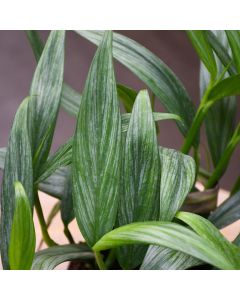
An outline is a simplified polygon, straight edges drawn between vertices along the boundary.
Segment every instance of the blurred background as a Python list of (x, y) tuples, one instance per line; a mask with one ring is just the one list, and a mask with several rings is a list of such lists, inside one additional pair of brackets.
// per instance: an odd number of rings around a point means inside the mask
[[(0, 31), (0, 147), (6, 147), (13, 119), (17, 109), (22, 100), (27, 96), (36, 64), (34, 57), (24, 31)], [(186, 36), (185, 32), (181, 31), (143, 31), (118, 31), (142, 44), (159, 57), (171, 68), (183, 83), (196, 106), (199, 102), (199, 60)], [(66, 38), (65, 81), (77, 90), (82, 91), (89, 67), (95, 51), (96, 47), (84, 39), (73, 32), (68, 31)], [(75, 126), (75, 120), (61, 109), (55, 134), (52, 151), (54, 151), (73, 134)], [(179, 149), (183, 141), (182, 137), (173, 121), (165, 121), (160, 123), (160, 131), (159, 142), (163, 146)], [(138, 90), (146, 87), (140, 80), (124, 67), (115, 61), (115, 70), (117, 81), (128, 86)], [(235, 179), (240, 173), (240, 147), (238, 147), (233, 156), (229, 167), (221, 183), (222, 187), (226, 189), (230, 189)], [(158, 100), (155, 107), (155, 111), (165, 111)], [(45, 40), (48, 35), (49, 31), (40, 31), (41, 37)], [(240, 104), (238, 101), (238, 120), (240, 120)], [(204, 136), (204, 129), (202, 133)]]

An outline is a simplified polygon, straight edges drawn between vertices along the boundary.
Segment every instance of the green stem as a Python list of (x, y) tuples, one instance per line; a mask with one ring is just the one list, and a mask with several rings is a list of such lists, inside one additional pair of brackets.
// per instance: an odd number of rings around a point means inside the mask
[(106, 259), (105, 264), (108, 269), (112, 266), (114, 261), (115, 261), (115, 249), (113, 249), (115, 248), (111, 249), (109, 253), (107, 258)]
[(213, 103), (214, 102), (212, 102), (208, 100), (208, 96), (213, 84), (212, 85), (212, 80), (204, 94), (199, 107), (197, 111), (191, 126), (186, 137), (183, 145), (181, 151), (186, 154), (190, 151), (191, 147), (195, 140), (200, 128), (203, 121), (209, 109)]
[(49, 247), (57, 245), (50, 237), (47, 230), (47, 225), (45, 221), (41, 205), (38, 195), (38, 193), (36, 190), (35, 195), (35, 206), (36, 210), (40, 225), (42, 233), (43, 238), (45, 242)]
[(227, 167), (233, 152), (240, 141), (240, 124), (239, 124), (236, 129), (230, 141), (225, 149), (221, 158), (214, 171), (211, 176), (207, 182), (205, 186), (206, 189), (211, 188), (215, 186), (224, 173)]
[(105, 270), (107, 269), (102, 257), (101, 253), (99, 252), (95, 252), (95, 256), (97, 264), (100, 270)]
[(67, 225), (64, 225), (64, 233), (68, 240), (70, 244), (74, 244), (75, 242), (71, 233)]

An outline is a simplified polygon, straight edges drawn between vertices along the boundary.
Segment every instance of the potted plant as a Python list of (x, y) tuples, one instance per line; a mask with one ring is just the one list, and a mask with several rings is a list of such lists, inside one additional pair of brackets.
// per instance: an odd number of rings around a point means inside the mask
[[(44, 47), (36, 31), (28, 31), (28, 37), (38, 63), (33, 77), (29, 95), (20, 105), (14, 119), (8, 145), (0, 151), (1, 167), (4, 171), (1, 201), (1, 256), (4, 269), (52, 269), (62, 262), (77, 260), (81, 269), (188, 269), (197, 268), (240, 269), (240, 259), (239, 238), (232, 242), (225, 239), (219, 230), (239, 219), (240, 189), (239, 177), (233, 185), (230, 197), (216, 209), (216, 204), (219, 182), (227, 167), (232, 154), (240, 140), (240, 125), (234, 121), (236, 112), (236, 96), (240, 91), (240, 33), (236, 31), (217, 32), (205, 31), (188, 31), (188, 36), (201, 61), (201, 100), (199, 106), (195, 108), (183, 85), (173, 72), (155, 55), (134, 41), (117, 33), (97, 31), (75, 31), (98, 46), (90, 68), (82, 95), (63, 82), (65, 31), (52, 31)], [(44, 218), (38, 194), (38, 189), (59, 199), (59, 203), (52, 213), (52, 218), (60, 210), (65, 234), (69, 241), (68, 245), (57, 245), (49, 235), (47, 222)], [(77, 118), (76, 133), (52, 155), (49, 154), (60, 106)], [(158, 127), (166, 119), (175, 121), (184, 138), (183, 147), (177, 150), (163, 147), (158, 141)], [(116, 83), (114, 72), (113, 57), (125, 66), (146, 84), (148, 90), (136, 91), (130, 87)], [(199, 132), (205, 124), (210, 155), (214, 169), (202, 169), (202, 162), (199, 152), (201, 141)], [(35, 233), (32, 213), (35, 207), (41, 227), (43, 239), (49, 248), (35, 253)], [(75, 217), (85, 242), (75, 244), (68, 226)], [(154, 111), (154, 97), (160, 101), (166, 109), (166, 114)], [(119, 99), (126, 111), (121, 113)], [(199, 191), (197, 182), (201, 182), (203, 189)]]

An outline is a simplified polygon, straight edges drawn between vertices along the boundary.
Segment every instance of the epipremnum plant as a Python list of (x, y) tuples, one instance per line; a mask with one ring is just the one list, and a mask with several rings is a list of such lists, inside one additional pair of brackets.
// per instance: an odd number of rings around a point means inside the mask
[[(37, 62), (28, 98), (23, 100), (16, 113), (7, 147), (0, 149), (0, 165), (4, 171), (1, 198), (1, 256), (4, 269), (52, 269), (64, 261), (78, 260), (84, 268), (117, 269), (186, 269), (197, 268), (240, 269), (240, 237), (231, 243), (218, 231), (240, 218), (240, 176), (233, 185), (230, 198), (216, 208), (218, 183), (227, 168), (231, 156), (240, 141), (240, 123), (236, 124), (236, 97), (240, 92), (240, 31), (188, 31), (188, 36), (201, 61), (200, 76), (200, 87), (201, 101), (197, 110), (183, 85), (173, 72), (155, 55), (135, 41), (116, 33), (97, 31), (77, 31), (77, 33), (97, 45), (97, 50), (93, 59), (82, 95), (63, 82), (65, 31), (54, 31), (50, 33), (45, 46), (35, 31), (26, 32)], [(57, 118), (60, 106), (78, 119), (74, 135), (51, 156), (50, 151)], [(178, 151), (158, 145), (159, 122), (168, 119), (175, 121), (184, 138), (183, 147)], [(116, 83), (114, 72), (113, 57), (144, 82), (148, 90), (136, 91), (129, 87)], [(69, 245), (57, 245), (50, 236), (48, 230), (49, 223), (59, 210), (64, 224), (64, 233), (69, 241)], [(49, 216), (49, 222), (44, 219), (41, 204), (38, 197), (38, 189), (60, 200)], [(43, 240), (50, 247), (35, 253), (35, 233), (33, 219), (34, 207), (40, 222)], [(204, 124), (209, 148), (205, 151), (214, 168), (203, 169), (200, 148), (202, 142), (199, 133)], [(85, 242), (75, 244), (68, 226), (75, 217)], [(162, 103), (167, 112), (163, 113), (154, 111), (154, 97)], [(202, 182), (204, 189), (200, 191), (194, 183)], [(120, 101), (126, 111), (121, 112)], [(187, 154), (192, 150), (193, 158)]]

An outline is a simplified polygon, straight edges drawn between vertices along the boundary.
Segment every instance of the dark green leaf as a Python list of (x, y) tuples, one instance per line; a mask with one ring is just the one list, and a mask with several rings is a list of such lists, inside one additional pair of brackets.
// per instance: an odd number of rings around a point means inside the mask
[[(153, 92), (159, 99), (168, 111), (169, 112), (180, 116), (183, 121), (182, 123), (178, 122), (177, 123), (183, 134), (186, 135), (190, 127), (195, 113), (195, 109), (185, 89), (179, 80), (171, 70), (156, 56), (148, 50), (136, 42), (126, 37), (116, 33), (113, 34), (113, 56), (143, 81)], [(103, 31), (78, 31), (76, 32), (97, 45), (99, 44), (103, 35)]]
[(44, 192), (56, 198), (61, 199), (63, 196), (65, 192), (65, 189), (66, 183), (68, 179), (68, 174), (67, 167), (61, 167), (53, 174), (45, 180), (39, 184), (39, 189)]
[(226, 34), (231, 48), (233, 57), (234, 63), (239, 74), (240, 72), (240, 32), (237, 30), (226, 30)]
[(31, 207), (29, 201), (22, 185), (20, 182), (15, 182), (15, 205), (14, 214), (11, 231), (10, 237), (9, 250), (9, 264), (11, 270), (27, 270), (31, 268), (35, 250), (36, 239)]
[(30, 95), (31, 96), (28, 107), (28, 129), (32, 152), (35, 176), (36, 179), (39, 167), (45, 162), (48, 156), (50, 149), (58, 113), (63, 79), (64, 55), (64, 41), (65, 35), (64, 31), (52, 31), (49, 37), (38, 64), (31, 84)]
[(161, 168), (160, 200), (160, 215), (159, 220), (164, 221), (171, 221), (174, 217), (176, 213), (181, 207), (187, 195), (190, 191), (195, 181), (196, 172), (195, 167), (195, 163), (193, 159), (189, 156), (181, 153), (172, 149), (160, 147), (159, 149)]
[(118, 84), (117, 86), (118, 96), (121, 100), (127, 113), (129, 113), (132, 111), (133, 105), (137, 96), (137, 92), (134, 90), (130, 88), (123, 85)]
[(224, 67), (230, 66), (229, 67), (228, 71), (230, 75), (232, 75), (236, 74), (236, 70), (233, 64), (231, 64), (232, 60), (229, 54), (228, 55), (228, 50), (223, 46), (215, 34), (211, 31), (207, 31), (207, 37), (210, 44), (215, 53), (219, 59), (222, 63)]
[[(195, 181), (195, 162), (191, 157), (171, 149), (160, 147), (159, 150), (161, 169), (160, 194), (160, 215), (159, 220), (164, 221), (172, 221), (176, 213), (182, 205), (187, 195), (190, 191)], [(177, 268), (181, 269), (200, 264), (198, 260), (184, 253), (178, 252), (167, 248), (155, 246), (150, 246), (145, 256), (143, 264), (141, 268), (146, 269), (164, 269), (168, 268), (171, 269)]]
[(0, 148), (0, 169), (3, 170), (4, 170), (5, 156), (6, 156), (7, 148)]
[[(63, 83), (62, 89), (61, 100), (61, 106), (71, 115), (77, 116), (78, 111), (81, 98), (81, 95), (67, 84)], [(40, 58), (43, 50), (44, 49), (42, 40), (41, 40), (39, 35), (37, 31), (32, 30), (28, 30), (27, 32), (26, 30), (27, 36), (29, 41), (35, 57), (38, 62)]]
[[(205, 119), (207, 139), (214, 166), (217, 165), (233, 133), (235, 124), (236, 106), (236, 97), (233, 96), (222, 99), (213, 105), (208, 111), (207, 115)], [(201, 99), (204, 94), (208, 86), (210, 81), (210, 77), (209, 73), (205, 67), (201, 64), (200, 73), (200, 89)], [(225, 35), (224, 31), (216, 31), (215, 34), (216, 38), (226, 50), (229, 49), (226, 35)], [(224, 67), (217, 57), (216, 60), (219, 72), (220, 73), (222, 72)]]
[[(122, 195), (119, 208), (118, 223), (122, 225), (138, 221), (152, 220), (157, 219), (159, 208), (159, 191), (160, 165), (157, 141), (156, 130), (153, 117), (149, 95), (145, 89), (138, 94), (135, 102), (131, 116), (126, 138), (124, 153), (124, 158), (122, 174)], [(134, 268), (141, 262), (146, 251), (144, 247), (125, 247), (120, 251), (118, 256), (121, 264), (126, 268)]]
[(61, 199), (61, 216), (63, 223), (67, 226), (74, 218), (73, 202), (72, 191), (72, 172), (70, 167), (67, 167), (66, 170), (66, 178), (62, 196), (61, 195), (60, 201)]
[[(181, 121), (181, 118), (179, 116), (172, 114), (167, 113), (163, 113), (153, 112), (153, 117), (155, 122), (163, 120), (176, 120)], [(122, 132), (123, 132), (127, 131), (129, 123), (131, 117), (131, 113), (125, 113), (127, 114), (122, 114), (121, 119), (122, 117)]]
[(218, 207), (212, 212), (209, 218), (210, 221), (218, 228), (223, 228), (231, 224), (239, 219), (240, 219), (240, 192), (239, 192), (234, 195), (230, 197), (226, 200)]
[(213, 53), (212, 49), (208, 41), (206, 31), (200, 30), (194, 30), (192, 31), (188, 31), (188, 35), (193, 45), (201, 60), (204, 64), (210, 73), (213, 80), (216, 78), (217, 72), (217, 67), (215, 59)]
[(15, 196), (14, 181), (20, 181), (24, 187), (32, 208), (33, 202), (33, 182), (32, 159), (32, 155), (27, 130), (27, 108), (29, 99), (25, 99), (18, 109), (12, 127), (5, 159), (5, 166), (2, 186), (1, 209), (1, 256), (4, 269), (9, 269), (8, 250), (10, 235), (15, 205)]
[(102, 235), (112, 229), (115, 222), (119, 197), (120, 179), (120, 169), (121, 159), (120, 155), (121, 137), (121, 120), (112, 60), (112, 33), (107, 31), (93, 59), (83, 93), (79, 111), (76, 133), (74, 138), (73, 153), (73, 164), (72, 168), (73, 176), (73, 194), (75, 214), (81, 231), (88, 244), (92, 246)]
[(89, 248), (89, 247), (84, 244), (79, 244), (81, 245), (64, 245), (51, 247), (47, 249), (40, 251), (35, 254), (35, 256), (32, 267), (32, 270), (52, 270), (58, 265), (62, 263), (67, 261), (78, 260), (89, 260), (94, 259), (94, 255)]
[(221, 81), (214, 86), (210, 92), (208, 96), (209, 101), (215, 101), (227, 97), (240, 94), (240, 75), (233, 75)]
[[(181, 225), (168, 222), (156, 222), (153, 221), (149, 222), (142, 222), (134, 223), (120, 227), (106, 234), (94, 245), (93, 250), (96, 251), (100, 251), (124, 245), (137, 244), (150, 244), (170, 248), (185, 253), (198, 259), (206, 262), (221, 269), (239, 269), (240, 265), (239, 261), (240, 255), (238, 248), (223, 238), (224, 237), (219, 238), (220, 232), (214, 230), (205, 237), (204, 232), (199, 235), (191, 230)], [(207, 230), (207, 226), (212, 223), (208, 222), (209, 224), (204, 227), (204, 231)], [(209, 238), (213, 238), (210, 242)]]
[(53, 155), (49, 157), (47, 161), (43, 164), (39, 171), (39, 176), (37, 182), (41, 182), (43, 181), (51, 175), (58, 169), (61, 167), (64, 167), (72, 163), (72, 148), (73, 138), (70, 138), (67, 142), (60, 147), (59, 148)]
[(176, 251), (169, 248), (162, 247), (158, 246), (150, 246), (148, 251), (141, 266), (142, 271), (143, 270), (184, 270), (201, 264), (203, 263), (199, 260), (182, 252)]

